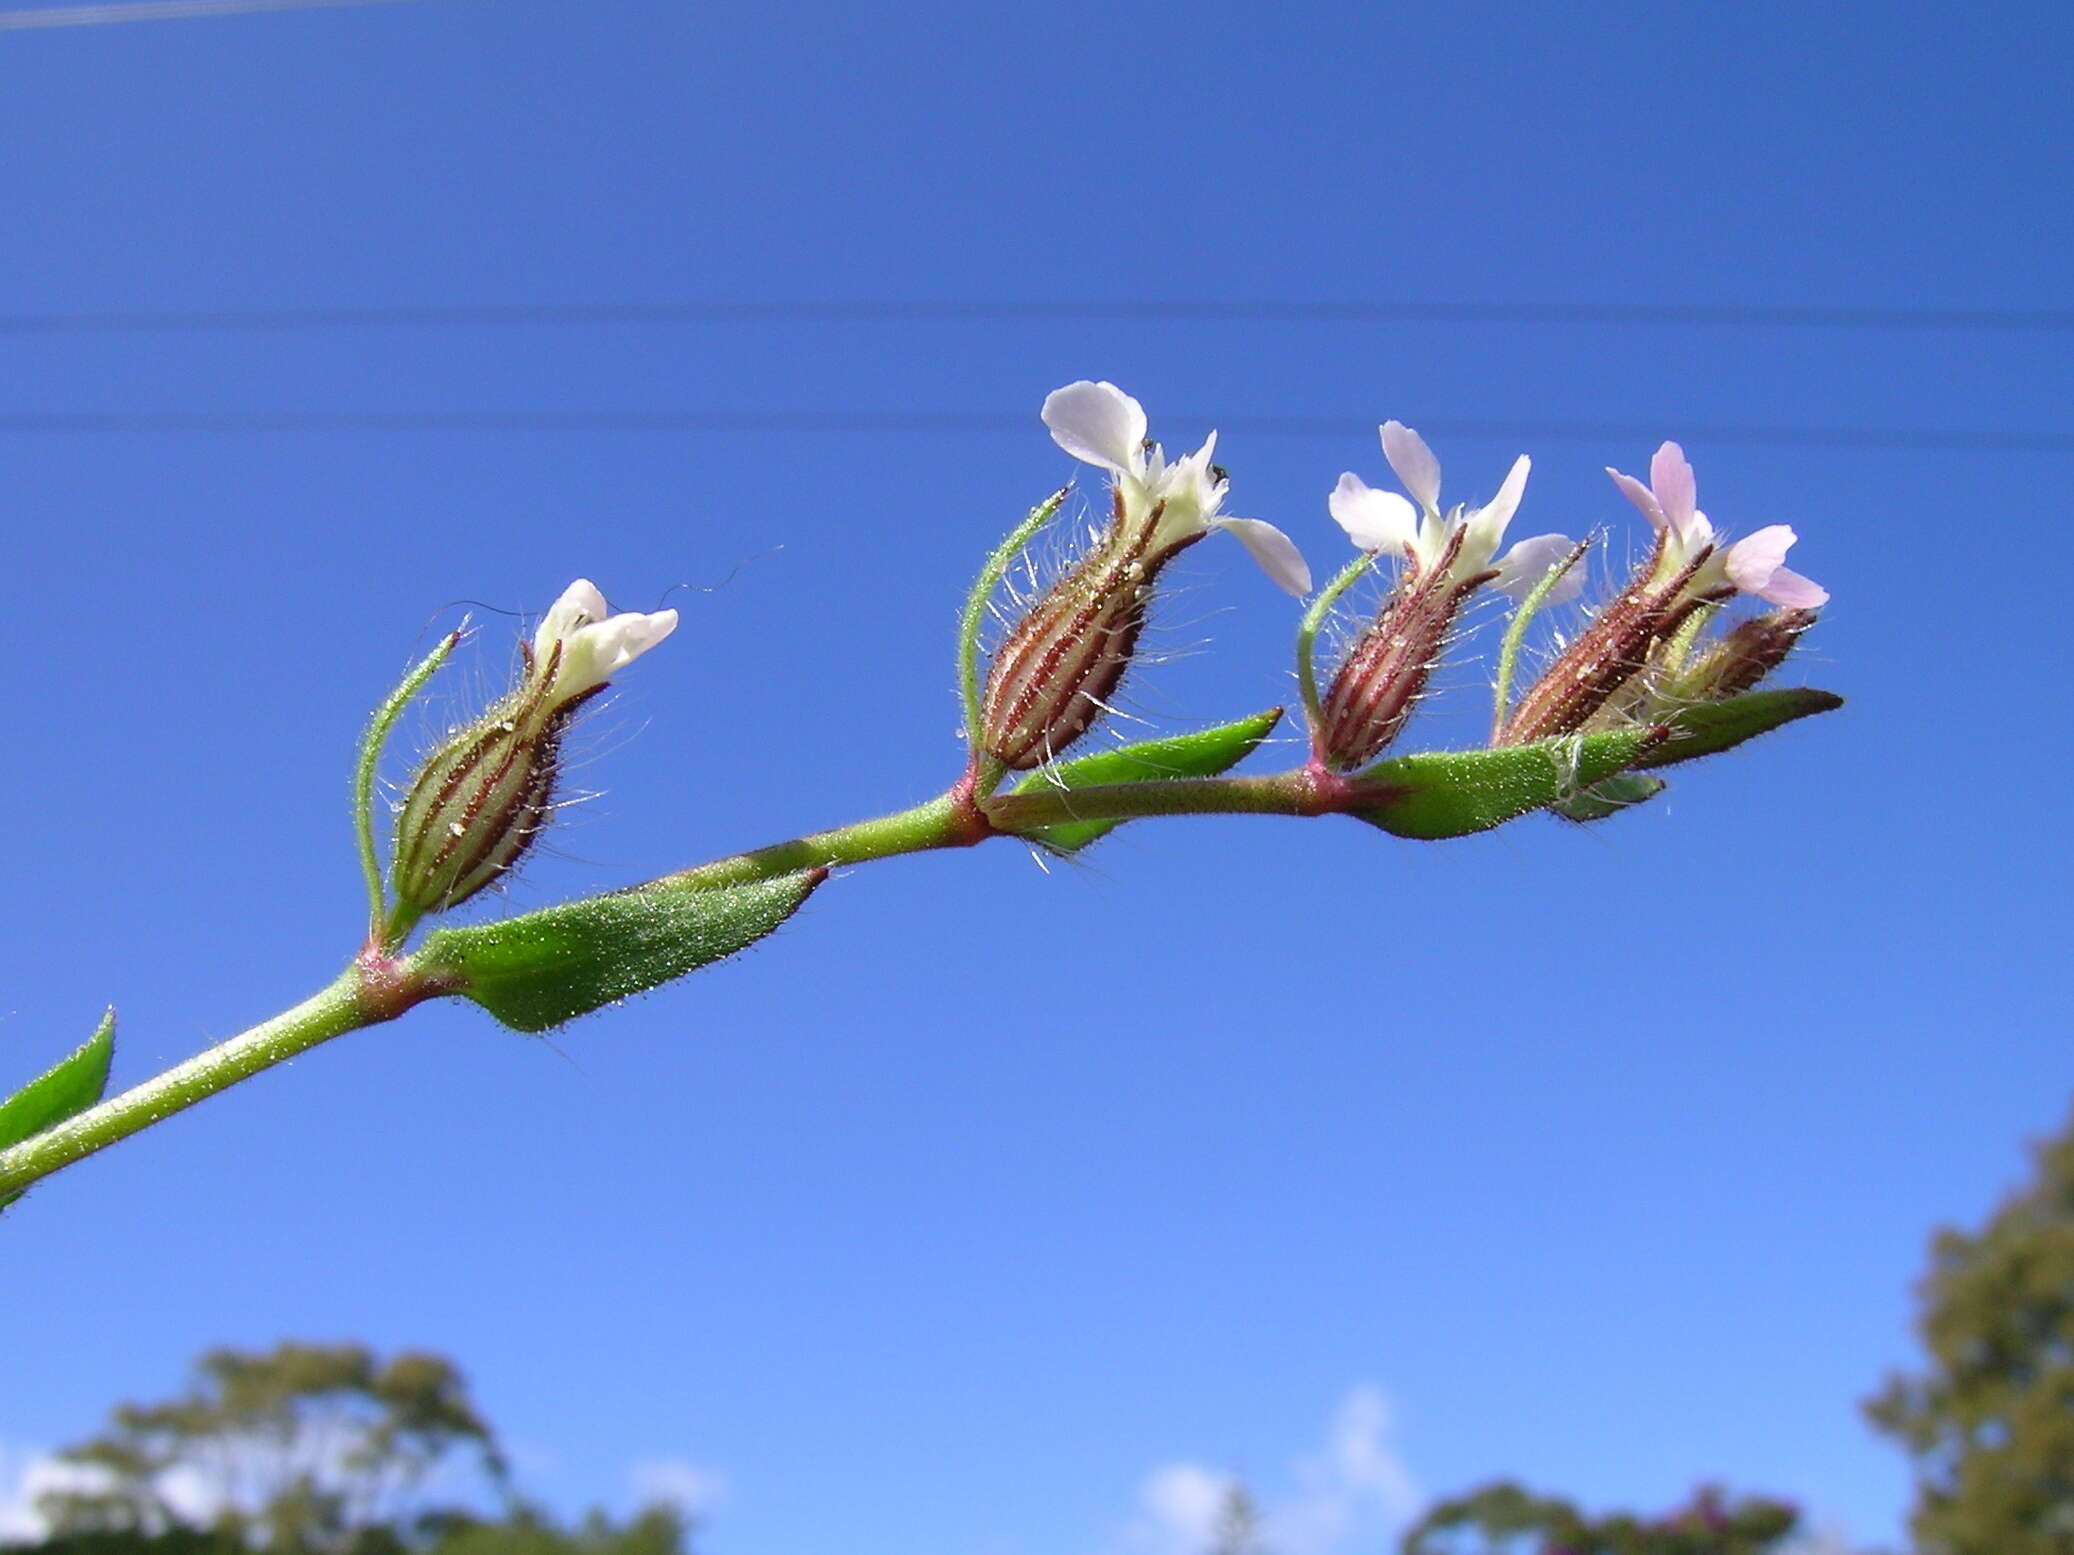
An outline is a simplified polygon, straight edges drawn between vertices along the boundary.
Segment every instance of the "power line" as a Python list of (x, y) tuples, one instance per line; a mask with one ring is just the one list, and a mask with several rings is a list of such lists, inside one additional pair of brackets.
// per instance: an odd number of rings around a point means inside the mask
[(190, 19), (253, 13), (405, 3), (411, 0), (126, 0), (122, 3), (72, 5), (0, 10), (0, 31), (117, 24), (142, 21)]
[[(1606, 326), (1662, 326), (2023, 333), (2074, 331), (2074, 308), (1884, 307), (1398, 300), (1336, 301), (1250, 300), (848, 300), (695, 300), (642, 303), (487, 303), (270, 309), (124, 310), (0, 314), (0, 334), (39, 335), (470, 327), (487, 328), (713, 323), (1146, 322), (1384, 323)], [(296, 4), (400, 3), (407, 0), (293, 0)], [(46, 13), (0, 13), (0, 28), (12, 17)]]
[[(61, 412), (0, 412), (0, 434), (244, 434), (378, 432), (936, 434), (961, 435), (1030, 434), (1038, 425), (1029, 414), (898, 412), (515, 411)], [(1420, 428), (1428, 435), (1525, 443), (1552, 441), (1611, 443), (1656, 442), (1669, 430), (1698, 445), (1905, 451), (1953, 451), (2057, 454), (2074, 452), (2074, 433), (1739, 423), (1709, 425), (1553, 420), (1454, 420), (1426, 418)], [(1376, 423), (1368, 417), (1174, 417), (1174, 421), (1217, 426), (1229, 435), (1274, 438), (1372, 437)]]

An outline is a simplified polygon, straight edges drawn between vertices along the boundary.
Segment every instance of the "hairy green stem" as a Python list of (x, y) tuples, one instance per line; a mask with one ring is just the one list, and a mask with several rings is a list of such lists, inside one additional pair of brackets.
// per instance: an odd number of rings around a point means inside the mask
[[(1309, 769), (1262, 777), (1180, 779), (979, 798), (976, 770), (941, 797), (903, 811), (747, 852), (663, 877), (664, 882), (710, 889), (763, 881), (813, 868), (852, 865), (904, 854), (958, 847), (1075, 821), (1209, 813), (1317, 815), (1346, 807), (1361, 792), (1358, 782)], [(4, 1197), (242, 1081), (343, 1033), (386, 1022), (443, 990), (412, 974), (411, 967), (370, 948), (331, 985), (292, 1008), (57, 1126), (0, 1154), (0, 1197)]]
[(415, 1001), (384, 1004), (367, 999), (364, 969), (356, 964), (323, 990), (290, 1009), (125, 1092), (0, 1153), (0, 1198), (9, 1195), (251, 1076), (344, 1033), (392, 1018)]
[(717, 888), (771, 879), (815, 867), (839, 867), (909, 853), (972, 845), (989, 835), (985, 821), (973, 810), (963, 784), (948, 794), (908, 810), (765, 847), (662, 877), (665, 883)]
[(1336, 812), (1359, 800), (1362, 791), (1359, 781), (1307, 768), (1273, 775), (1176, 779), (1002, 795), (986, 801), (981, 810), (994, 831), (1014, 835), (1064, 823), (1197, 814), (1270, 814), (1307, 817)]

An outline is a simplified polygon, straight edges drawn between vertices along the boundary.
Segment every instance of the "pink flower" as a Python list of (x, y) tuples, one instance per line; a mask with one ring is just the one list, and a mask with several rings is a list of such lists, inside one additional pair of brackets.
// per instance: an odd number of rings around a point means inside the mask
[(1658, 566), (1658, 577), (1674, 576), (1704, 556), (1687, 589), (1704, 594), (1727, 586), (1787, 609), (1814, 609), (1826, 603), (1830, 597), (1825, 588), (1783, 566), (1783, 558), (1798, 536), (1788, 525), (1770, 525), (1724, 547), (1707, 517), (1696, 506), (1696, 479), (1678, 443), (1666, 441), (1652, 458), (1650, 486), (1609, 467), (1606, 473), (1662, 536), (1663, 554)]

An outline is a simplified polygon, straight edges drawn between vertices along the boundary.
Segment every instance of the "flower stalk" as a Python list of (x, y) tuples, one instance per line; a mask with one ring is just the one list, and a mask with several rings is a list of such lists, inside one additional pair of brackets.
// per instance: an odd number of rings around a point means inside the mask
[[(1779, 524), (1727, 545), (1695, 506), (1692, 472), (1674, 443), (1657, 450), (1649, 485), (1613, 475), (1657, 532), (1650, 558), (1512, 708), (1512, 669), (1535, 611), (1575, 595), (1580, 544), (1542, 534), (1499, 551), (1528, 479), (1524, 454), (1483, 507), (1440, 509), (1440, 464), (1416, 433), (1393, 420), (1379, 429), (1386, 458), (1410, 496), (1372, 490), (1348, 472), (1327, 506), (1358, 552), (1306, 609), (1297, 636), (1297, 669), (1311, 741), (1304, 765), (1274, 774), (1230, 775), (1269, 736), (1283, 710), (1060, 760), (1097, 722), (1129, 669), (1164, 566), (1214, 531), (1231, 532), (1274, 582), (1299, 598), (1310, 591), (1310, 570), (1279, 528), (1222, 513), (1229, 479), (1211, 460), (1217, 438), (1169, 465), (1136, 402), (1112, 384), (1081, 381), (1048, 397), (1042, 418), (1060, 448), (1110, 475), (1109, 523), (1012, 626), (982, 674), (980, 628), (1009, 567), (1067, 498), (1062, 490), (1034, 508), (986, 560), (960, 618), (957, 670), (969, 759), (948, 791), (920, 805), (683, 869), (637, 886), (487, 923), (438, 928), (405, 950), (421, 921), (493, 889), (523, 859), (552, 813), (570, 719), (613, 675), (674, 631), (676, 612), (614, 613), (589, 581), (572, 583), (525, 646), (518, 686), (424, 761), (399, 806), (385, 883), (372, 817), (378, 763), (401, 712), (452, 654), (463, 633), (448, 635), (373, 713), (353, 771), (355, 845), (369, 897), (370, 936), (347, 969), (309, 999), (120, 1094), (88, 1106), (104, 1089), (113, 1025), (69, 1063), (61, 1101), (11, 1107), (16, 1132), (0, 1134), (0, 1205), (57, 1171), (341, 1034), (395, 1019), (431, 998), (466, 997), (515, 1032), (545, 1031), (735, 954), (777, 932), (837, 868), (1010, 838), (1055, 855), (1075, 854), (1124, 822), (1178, 815), (1344, 815), (1402, 838), (1466, 837), (1542, 809), (1589, 821), (1651, 796), (1663, 785), (1644, 771), (1700, 758), (1839, 703), (1825, 692), (1754, 690), (1788, 658), (1827, 593), (1781, 564), (1794, 532)], [(1493, 747), (1389, 756), (1474, 592), (1488, 585), (1521, 599), (1501, 649)], [(1397, 564), (1396, 582), (1322, 690), (1313, 653), (1323, 622), (1384, 554)], [(1776, 607), (1711, 639), (1718, 606), (1740, 591)]]

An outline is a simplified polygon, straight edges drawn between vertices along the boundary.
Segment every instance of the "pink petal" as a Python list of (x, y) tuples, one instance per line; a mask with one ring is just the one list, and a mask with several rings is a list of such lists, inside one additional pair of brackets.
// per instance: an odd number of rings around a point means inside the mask
[(1359, 550), (1404, 556), (1412, 545), (1418, 530), (1418, 514), (1410, 502), (1399, 494), (1371, 489), (1355, 473), (1344, 473), (1328, 499), (1329, 512)]
[(1311, 590), (1311, 577), (1308, 567), (1294, 543), (1276, 527), (1264, 521), (1240, 518), (1220, 518), (1213, 525), (1228, 530), (1243, 544), (1254, 560), (1274, 583), (1299, 599)]
[(1696, 482), (1693, 470), (1678, 443), (1666, 441), (1653, 456), (1651, 466), (1651, 486), (1664, 517), (1676, 535), (1684, 539), (1696, 509)]
[(1794, 529), (1785, 525), (1773, 525), (1759, 530), (1733, 544), (1725, 553), (1723, 559), (1728, 578), (1741, 592), (1760, 595), (1797, 538)]
[(1815, 609), (1827, 603), (1831, 595), (1826, 589), (1807, 578), (1785, 567), (1778, 567), (1772, 574), (1760, 596), (1769, 602), (1786, 609)]
[(1146, 438), (1148, 424), (1141, 404), (1109, 382), (1080, 381), (1051, 392), (1040, 413), (1056, 444), (1077, 459), (1120, 473), (1132, 468)]
[(1663, 511), (1654, 494), (1637, 479), (1607, 466), (1606, 471), (1618, 488), (1643, 514), (1655, 528), (1661, 530), (1667, 527)]
[(1415, 431), (1392, 419), (1380, 427), (1381, 442), (1387, 459), (1407, 492), (1427, 511), (1437, 511), (1441, 474), (1437, 458)]

